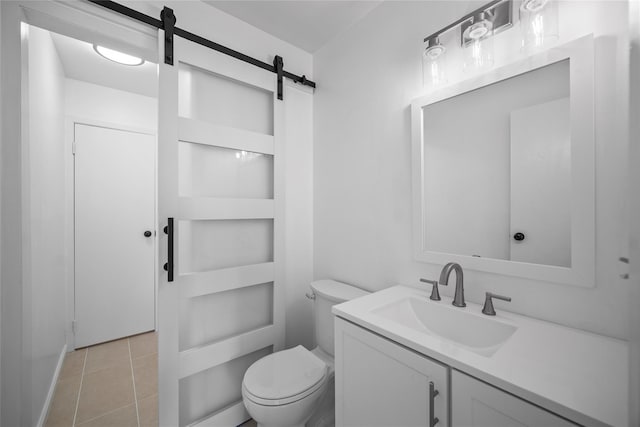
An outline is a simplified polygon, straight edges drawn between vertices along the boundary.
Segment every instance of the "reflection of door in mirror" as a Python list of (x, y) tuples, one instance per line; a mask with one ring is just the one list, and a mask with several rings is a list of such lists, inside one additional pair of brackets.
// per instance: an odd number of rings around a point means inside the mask
[(570, 109), (568, 97), (512, 111), (511, 116), (511, 232), (510, 259), (516, 261), (566, 267), (571, 267), (571, 151), (570, 128)]
[(426, 251), (554, 266), (571, 267), (571, 118), (569, 102), (569, 60), (562, 60), (422, 107), (423, 120), (422, 173), (423, 246)]

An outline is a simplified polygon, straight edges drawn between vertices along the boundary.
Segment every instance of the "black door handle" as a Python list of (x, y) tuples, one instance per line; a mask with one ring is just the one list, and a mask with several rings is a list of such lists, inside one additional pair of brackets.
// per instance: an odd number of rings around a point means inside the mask
[(165, 263), (163, 267), (165, 271), (167, 271), (167, 282), (173, 282), (174, 278), (174, 218), (168, 218), (168, 225), (164, 227), (164, 231), (168, 237), (168, 244), (167, 263)]
[(151, 231), (147, 230), (143, 233), (144, 235), (144, 236), (148, 238), (149, 237), (151, 237), (152, 233)]
[(525, 239), (525, 235), (523, 233), (519, 232), (518, 232), (514, 234), (513, 238), (517, 241), (523, 241)]

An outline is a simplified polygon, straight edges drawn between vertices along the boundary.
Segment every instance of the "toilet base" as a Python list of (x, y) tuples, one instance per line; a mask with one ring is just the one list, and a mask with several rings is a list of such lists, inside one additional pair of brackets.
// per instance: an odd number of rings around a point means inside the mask
[(335, 378), (332, 374), (330, 378), (324, 395), (310, 419), (305, 424), (306, 427), (335, 427)]
[(326, 393), (328, 379), (325, 379), (321, 387), (311, 394), (297, 401), (279, 406), (267, 406), (255, 403), (251, 399), (247, 397), (244, 387), (242, 391), (244, 404), (248, 412), (256, 422), (259, 427), (304, 427), (313, 414), (318, 405)]

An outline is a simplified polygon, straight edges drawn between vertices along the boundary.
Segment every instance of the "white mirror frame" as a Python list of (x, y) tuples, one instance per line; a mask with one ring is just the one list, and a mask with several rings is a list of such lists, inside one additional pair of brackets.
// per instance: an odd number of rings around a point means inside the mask
[[(417, 261), (443, 265), (449, 262), (456, 262), (467, 269), (542, 281), (588, 287), (595, 287), (595, 144), (594, 121), (594, 59), (593, 36), (589, 35), (531, 56), (523, 60), (500, 67), (474, 78), (457, 83), (416, 99), (412, 103), (412, 173), (414, 256)], [(427, 250), (424, 239), (425, 233), (424, 208), (425, 204), (423, 172), (424, 162), (423, 107), (567, 59), (570, 61), (571, 178), (572, 189), (571, 210), (571, 268), (436, 252)]]

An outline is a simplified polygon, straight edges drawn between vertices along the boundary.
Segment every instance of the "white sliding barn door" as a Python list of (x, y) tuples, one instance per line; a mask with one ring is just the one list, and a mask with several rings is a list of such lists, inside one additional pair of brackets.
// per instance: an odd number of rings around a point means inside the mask
[[(168, 235), (160, 231), (159, 332), (159, 407), (160, 425), (192, 425), (235, 426), (250, 418), (242, 403), (241, 384), (245, 370), (256, 360), (284, 346), (283, 250), (283, 174), (282, 139), (283, 102), (276, 98), (276, 75), (175, 36), (174, 41), (174, 65), (160, 64), (158, 173), (159, 177), (159, 214), (160, 230), (174, 217), (174, 280), (170, 283), (162, 265), (168, 260)], [(162, 59), (164, 34), (160, 31)]]

